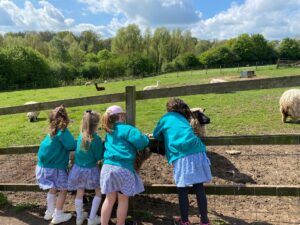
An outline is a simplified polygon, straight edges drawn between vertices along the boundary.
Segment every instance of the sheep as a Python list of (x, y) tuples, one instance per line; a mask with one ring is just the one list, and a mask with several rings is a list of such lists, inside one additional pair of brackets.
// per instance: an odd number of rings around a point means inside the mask
[(213, 79), (209, 82), (212, 83), (223, 83), (228, 81), (221, 79), (220, 79)]
[(92, 85), (92, 82), (86, 82), (85, 85), (86, 86)]
[[(36, 122), (37, 120), (37, 118), (40, 112), (38, 111), (34, 111), (36, 112), (29, 112), (27, 113), (27, 117), (30, 122)], [(30, 101), (28, 102), (27, 102), (23, 105), (26, 105), (35, 104), (39, 102)]]
[(134, 164), (135, 170), (139, 173), (143, 163), (152, 155), (152, 153), (149, 147), (146, 147), (144, 150), (140, 151), (137, 152), (136, 158)]
[(195, 134), (200, 137), (205, 137), (206, 135), (206, 130), (205, 125), (210, 123), (210, 118), (208, 117), (204, 114), (205, 111), (206, 110), (198, 107), (196, 108), (191, 108), (191, 111), (193, 115), (193, 118), (190, 119), (190, 123), (193, 129)]
[(157, 84), (155, 85), (146, 86), (142, 89), (145, 90), (150, 90), (157, 89), (159, 86), (160, 85), (160, 81), (157, 81)]
[(290, 116), (294, 122), (300, 118), (300, 89), (291, 89), (286, 91), (282, 94), (282, 95), (279, 101), (280, 109), (280, 111), (282, 115), (282, 122), (285, 123), (287, 122), (287, 117)]

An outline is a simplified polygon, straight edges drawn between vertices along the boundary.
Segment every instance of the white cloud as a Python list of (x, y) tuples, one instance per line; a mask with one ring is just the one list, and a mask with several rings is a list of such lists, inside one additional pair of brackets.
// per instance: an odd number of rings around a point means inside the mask
[(0, 0), (0, 7), (1, 17), (4, 15), (5, 20), (0, 22), (0, 28), (2, 32), (9, 31), (14, 31), (37, 30), (53, 30), (55, 31), (67, 28), (68, 27), (73, 24), (74, 20), (70, 18), (65, 18), (63, 14), (56, 8), (48, 2), (43, 0), (39, 2), (39, 7), (35, 8), (33, 4), (29, 1), (24, 1), (24, 8), (20, 8), (11, 1), (9, 0)]
[(126, 17), (128, 23), (134, 23), (138, 24), (142, 26), (150, 26), (154, 27), (159, 26), (180, 26), (197, 22), (201, 14), (196, 9), (190, 0), (112, 0), (78, 0), (78, 2), (85, 3), (88, 9), (93, 13), (105, 12), (114, 15), (121, 15)]
[(194, 35), (200, 38), (214, 39), (212, 38), (223, 39), (231, 38), (243, 33), (260, 33), (269, 39), (278, 39), (289, 36), (290, 38), (300, 34), (300, 10), (300, 0), (289, 0), (285, 1), (279, 0), (246, 0), (246, 3), (240, 5), (234, 4), (227, 10), (218, 14), (211, 18), (199, 21), (195, 26), (191, 28), (193, 35)]

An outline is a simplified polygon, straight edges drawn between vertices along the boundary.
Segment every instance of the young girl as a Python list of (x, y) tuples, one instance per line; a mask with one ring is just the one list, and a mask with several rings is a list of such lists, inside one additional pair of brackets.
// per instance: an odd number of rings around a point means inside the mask
[(134, 161), (138, 150), (142, 150), (149, 144), (149, 140), (147, 136), (142, 134), (138, 129), (130, 125), (125, 124), (125, 114), (120, 106), (111, 106), (106, 111), (102, 118), (102, 126), (106, 132), (105, 144), (104, 161), (100, 177), (100, 184), (102, 193), (106, 194), (106, 198), (103, 204), (101, 212), (101, 225), (108, 225), (114, 203), (118, 199), (117, 218), (117, 225), (137, 224), (134, 222), (124, 222), (127, 216), (128, 206), (128, 198), (144, 191), (144, 187), (141, 179), (134, 169)]
[(160, 120), (154, 130), (153, 135), (158, 140), (164, 141), (168, 163), (173, 165), (173, 173), (175, 182), (178, 189), (179, 202), (181, 215), (181, 219), (175, 219), (174, 224), (177, 225), (189, 225), (188, 214), (189, 203), (188, 198), (188, 186), (193, 185), (196, 193), (197, 201), (202, 225), (207, 225), (209, 222), (207, 214), (207, 201), (203, 185), (204, 182), (209, 182), (211, 179), (210, 162), (206, 155), (206, 146), (201, 142), (200, 138), (196, 136), (189, 122), (192, 115), (188, 106), (181, 99), (173, 98), (166, 103), (167, 112)]
[[(65, 108), (63, 105), (56, 108), (50, 113), (49, 118), (50, 126), (49, 133), (41, 143), (38, 153), (38, 163), (36, 169), (36, 178), (39, 186), (44, 190), (50, 189), (47, 195), (47, 209), (44, 218), (46, 220), (52, 220), (51, 223), (56, 224), (70, 220), (72, 216), (70, 213), (63, 213), (63, 207), (67, 192), (68, 175), (67, 170), (69, 159), (69, 151), (75, 149), (76, 143), (73, 136), (68, 129), (69, 119)], [(56, 200), (56, 193), (58, 189), (60, 191)]]
[(100, 217), (96, 215), (101, 201), (100, 183), (100, 171), (97, 165), (98, 161), (103, 158), (103, 145), (101, 139), (97, 133), (100, 117), (98, 113), (91, 110), (87, 110), (84, 114), (81, 124), (81, 132), (77, 140), (77, 145), (75, 153), (75, 163), (71, 170), (70, 175), (69, 173), (68, 188), (70, 190), (77, 190), (75, 201), (75, 207), (77, 216), (76, 221), (76, 225), (81, 225), (87, 217), (87, 213), (83, 211), (83, 198), (85, 189), (91, 190), (95, 190), (95, 196), (93, 200), (89, 218), (88, 221), (88, 225), (93, 225), (100, 224)]

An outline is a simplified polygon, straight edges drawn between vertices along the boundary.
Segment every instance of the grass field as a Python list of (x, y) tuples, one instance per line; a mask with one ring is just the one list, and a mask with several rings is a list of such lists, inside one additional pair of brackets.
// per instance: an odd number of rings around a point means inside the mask
[[(212, 123), (207, 126), (207, 132), (209, 136), (228, 135), (264, 134), (285, 133), (299, 133), (300, 125), (288, 123), (286, 124), (281, 123), (278, 102), (281, 95), (286, 88), (277, 88), (279, 89), (244, 91), (235, 93), (219, 94), (210, 94), (181, 97), (192, 107), (200, 106), (206, 109), (206, 113), (211, 119)], [(172, 73), (149, 78), (112, 82), (102, 84), (107, 90), (103, 92), (97, 92), (94, 86), (75, 86), (47, 89), (31, 90), (8, 92), (4, 92), (0, 93), (1, 100), (0, 107), (19, 105), (23, 104), (27, 101), (34, 101), (41, 102), (82, 97), (124, 92), (126, 86), (131, 85), (135, 85), (137, 90), (142, 90), (143, 86), (155, 84), (158, 79), (163, 87), (208, 83), (211, 78), (221, 78), (229, 80), (239, 80), (239, 71), (244, 70), (256, 70), (257, 78), (296, 75), (300, 75), (300, 68), (277, 69), (272, 65), (270, 66), (239, 68), (218, 69)], [(33, 123), (29, 123), (26, 118), (25, 113), (14, 115), (0, 116), (0, 147), (19, 145), (39, 144), (47, 132), (47, 114), (50, 110), (41, 112), (39, 122)], [(137, 101), (137, 127), (144, 132), (151, 132), (159, 118), (164, 114), (165, 108), (166, 98), (160, 99)], [(109, 104), (68, 108), (70, 118), (74, 121), (69, 127), (75, 136), (77, 136), (83, 111), (88, 108), (98, 111), (102, 113)], [(124, 106), (123, 101), (120, 105)]]

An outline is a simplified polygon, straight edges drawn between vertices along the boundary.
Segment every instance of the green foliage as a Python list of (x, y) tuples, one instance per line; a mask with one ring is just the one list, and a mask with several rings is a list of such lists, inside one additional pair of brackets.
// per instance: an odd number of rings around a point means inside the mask
[(112, 42), (112, 52), (121, 55), (129, 56), (137, 54), (141, 52), (142, 46), (142, 38), (139, 27), (133, 24), (131, 25), (126, 26), (128, 27), (120, 28), (118, 31)]
[[(0, 79), (1, 89), (7, 89), (11, 86), (16, 86), (17, 88), (38, 87), (42, 87), (47, 86), (52, 83), (50, 75), (50, 68), (46, 60), (42, 55), (35, 51), (29, 48), (19, 47), (11, 47), (9, 48), (0, 49)], [(5, 81), (5, 83), (2, 82)]]
[(84, 62), (81, 68), (80, 67), (80, 72), (81, 76), (87, 79), (95, 79), (100, 77), (100, 70), (98, 64), (94, 62)]
[(231, 64), (237, 61), (238, 59), (237, 55), (228, 47), (226, 46), (218, 46), (220, 47), (212, 48), (202, 54), (201, 54), (199, 59), (202, 64), (205, 65), (216, 65), (227, 64)]
[[(262, 34), (244, 34), (229, 40), (199, 40), (191, 35), (191, 31), (178, 29), (169, 29), (161, 27), (154, 30), (146, 29), (143, 34), (137, 25), (132, 24), (118, 30), (115, 37), (102, 40), (100, 36), (92, 31), (85, 31), (77, 35), (69, 31), (55, 32), (30, 32), (6, 33), (4, 36), (0, 35), (0, 61), (0, 89), (12, 89), (36, 87), (46, 87), (63, 84), (74, 84), (74, 80), (89, 79), (98, 79), (119, 78), (125, 76), (148, 76), (154, 73), (158, 74), (162, 72), (184, 70), (201, 66), (206, 67), (229, 67), (237, 64), (242, 65), (261, 63), (274, 63), (279, 56), (283, 58), (300, 59), (300, 43), (293, 39), (288, 38), (281, 41), (267, 41)], [(27, 58), (22, 61), (15, 56), (9, 55), (6, 49), (16, 47), (22, 49), (30, 47), (44, 61), (42, 68), (36, 68), (39, 64)], [(37, 76), (38, 70), (43, 71), (43, 75)], [(20, 51), (19, 55), (23, 57), (25, 52)], [(33, 73), (34, 78), (28, 73)]]
[(50, 47), (50, 56), (53, 61), (67, 62), (68, 61), (70, 57), (68, 53), (67, 47), (65, 45), (62, 39), (57, 36), (56, 36), (50, 41), (49, 45)]
[(0, 207), (2, 207), (9, 204), (9, 202), (7, 198), (4, 194), (0, 192)]
[(20, 203), (21, 204), (17, 204), (16, 207), (15, 205), (13, 210), (17, 213), (19, 213), (25, 211), (25, 210), (30, 209), (37, 208), (38, 206), (38, 204), (34, 203)]
[(281, 58), (285, 58), (293, 60), (294, 59), (300, 59), (300, 44), (295, 40), (289, 38), (284, 38), (280, 44), (279, 49), (279, 54)]

